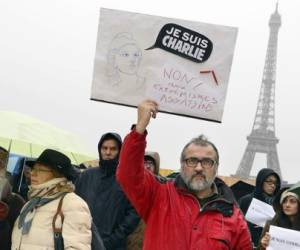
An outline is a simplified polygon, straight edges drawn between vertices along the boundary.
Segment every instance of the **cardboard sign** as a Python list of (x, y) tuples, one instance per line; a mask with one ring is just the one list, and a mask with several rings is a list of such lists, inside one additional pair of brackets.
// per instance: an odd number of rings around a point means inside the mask
[(270, 226), (270, 228), (269, 232), (271, 237), (269, 247), (268, 245), (267, 250), (300, 250), (300, 233), (299, 231), (291, 230), (280, 227), (274, 226)]
[(143, 99), (153, 99), (159, 103), (159, 110), (163, 112), (220, 122), (222, 118), (233, 55), (237, 34), (237, 28), (223, 26), (141, 14), (101, 8), (92, 89), (91, 100), (101, 101), (129, 106), (137, 106)]
[(261, 227), (264, 227), (266, 221), (271, 219), (274, 217), (275, 213), (272, 206), (268, 204), (257, 199), (253, 198), (245, 216), (246, 220)]

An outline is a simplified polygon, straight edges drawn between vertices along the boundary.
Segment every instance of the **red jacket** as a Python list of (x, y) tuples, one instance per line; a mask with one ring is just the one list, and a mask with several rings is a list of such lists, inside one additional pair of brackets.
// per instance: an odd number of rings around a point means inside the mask
[(208, 203), (202, 209), (195, 196), (187, 192), (180, 176), (177, 181), (167, 181), (163, 183), (158, 180), (144, 168), (143, 162), (146, 145), (146, 134), (142, 135), (133, 131), (126, 136), (121, 151), (119, 165), (117, 172), (117, 179), (127, 196), (146, 223), (146, 227), (143, 250), (248, 250), (252, 249), (251, 238), (246, 223), (242, 214), (233, 202), (229, 202), (221, 196), (215, 200)]

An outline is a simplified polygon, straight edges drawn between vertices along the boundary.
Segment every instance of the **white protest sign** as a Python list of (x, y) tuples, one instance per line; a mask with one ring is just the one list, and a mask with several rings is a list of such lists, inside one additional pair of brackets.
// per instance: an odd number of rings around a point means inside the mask
[(250, 222), (259, 226), (264, 227), (266, 221), (271, 219), (274, 217), (275, 213), (272, 206), (268, 204), (257, 199), (253, 198), (245, 216), (246, 220)]
[(163, 112), (221, 122), (237, 34), (237, 28), (148, 15), (101, 8), (96, 52), (95, 59), (91, 98), (92, 100), (101, 101), (129, 106), (136, 106), (143, 100), (147, 98), (156, 100), (159, 104), (159, 110)]
[(271, 237), (269, 247), (268, 245), (267, 250), (300, 250), (300, 233), (299, 231), (291, 230), (280, 227), (274, 226), (270, 226), (270, 228), (269, 232)]

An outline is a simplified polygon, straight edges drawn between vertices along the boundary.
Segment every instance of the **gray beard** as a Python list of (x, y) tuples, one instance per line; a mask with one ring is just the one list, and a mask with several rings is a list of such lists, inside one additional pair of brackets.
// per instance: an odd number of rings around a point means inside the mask
[(182, 178), (188, 189), (189, 190), (193, 192), (197, 192), (205, 190), (208, 188), (210, 188), (214, 181), (214, 178), (213, 178), (209, 181), (204, 177), (205, 179), (201, 181), (193, 181), (193, 177), (190, 178), (186, 176), (184, 172), (183, 173), (182, 169), (180, 174)]

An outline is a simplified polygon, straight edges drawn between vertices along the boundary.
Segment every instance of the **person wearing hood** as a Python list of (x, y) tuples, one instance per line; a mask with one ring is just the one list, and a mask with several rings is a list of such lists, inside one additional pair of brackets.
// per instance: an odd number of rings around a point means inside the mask
[(107, 250), (126, 250), (126, 244), (127, 236), (134, 231), (140, 220), (136, 212), (129, 202), (118, 183), (115, 176), (119, 160), (119, 154), (122, 144), (122, 140), (119, 134), (110, 132), (102, 135), (98, 144), (99, 160), (99, 167), (90, 168), (82, 172), (76, 183), (76, 193), (84, 199), (88, 204), (90, 208), (94, 223), (100, 235)]
[[(61, 249), (91, 250), (91, 228), (92, 218), (88, 206), (84, 200), (74, 193), (74, 186), (71, 181), (73, 177), (73, 170), (70, 159), (62, 153), (51, 149), (45, 149), (35, 161), (28, 161), (27, 164), (31, 169), (31, 185), (28, 192), (29, 200), (22, 209), (19, 216), (14, 225), (12, 236), (12, 250), (25, 250), (44, 249), (52, 250), (57, 249), (57, 242), (56, 238), (60, 240)], [(57, 237), (58, 235), (56, 230), (61, 230), (61, 236)]]
[[(158, 152), (152, 151), (146, 151), (144, 157), (144, 168), (156, 176), (159, 181), (164, 181), (167, 180), (163, 177), (159, 175), (160, 165), (160, 157)], [(146, 226), (144, 221), (142, 220), (141, 219), (139, 224), (133, 233), (129, 235), (127, 242), (127, 250), (141, 250), (143, 246), (143, 242), (145, 227)]]
[(159, 175), (160, 163), (160, 157), (158, 153), (159, 152), (150, 151), (146, 151), (144, 157), (144, 163), (145, 169), (149, 170), (151, 172), (155, 175)]
[[(248, 194), (244, 196), (239, 199), (238, 203), (244, 215), (246, 215), (247, 212), (253, 198), (257, 199), (270, 205), (272, 205), (273, 201), (281, 186), (281, 180), (279, 176), (276, 172), (269, 168), (262, 168), (258, 173), (256, 179), (256, 185), (253, 193)], [(254, 224), (250, 222), (247, 222), (251, 235), (254, 246), (257, 247), (259, 242), (260, 237), (263, 228)]]
[(269, 245), (271, 237), (269, 233), (270, 225), (298, 231), (300, 231), (300, 200), (299, 195), (294, 192), (290, 191), (289, 188), (284, 188), (279, 191), (275, 198), (273, 202), (273, 208), (276, 213), (272, 220), (268, 221), (267, 222), (263, 230), (260, 241), (259, 250), (265, 250)]
[(171, 250), (202, 249), (219, 250), (223, 249), (242, 250), (252, 250), (251, 237), (246, 222), (232, 195), (230, 188), (223, 183), (215, 181), (219, 163), (219, 156), (218, 151), (214, 144), (202, 136), (197, 137), (188, 142), (183, 148), (180, 158), (181, 171), (175, 180), (160, 181), (144, 167), (144, 159), (146, 144), (147, 128), (151, 118), (155, 118), (158, 111), (158, 104), (152, 100), (146, 100), (138, 105), (137, 114), (137, 123), (126, 137), (120, 155), (120, 162), (117, 172), (117, 178), (124, 191), (146, 224), (143, 246), (143, 250)]

